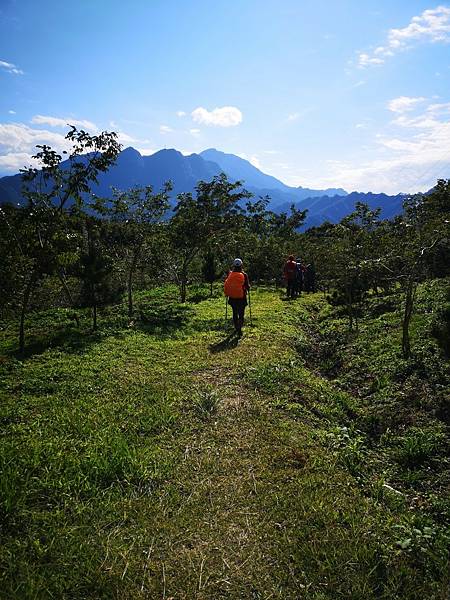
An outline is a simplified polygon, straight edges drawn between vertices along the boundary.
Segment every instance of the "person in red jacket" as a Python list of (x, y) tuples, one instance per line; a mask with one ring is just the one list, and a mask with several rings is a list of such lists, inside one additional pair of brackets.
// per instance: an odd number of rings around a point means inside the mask
[(286, 281), (287, 287), (287, 298), (295, 298), (295, 286), (297, 271), (297, 265), (293, 255), (290, 255), (284, 266), (283, 271), (283, 276)]
[(228, 298), (228, 304), (232, 307), (233, 315), (233, 321), (236, 332), (239, 337), (241, 337), (244, 320), (245, 307), (247, 306), (247, 293), (250, 289), (249, 279), (247, 274), (242, 269), (243, 264), (241, 258), (237, 258), (233, 261), (232, 268), (227, 277), (224, 284), (224, 290), (225, 294)]

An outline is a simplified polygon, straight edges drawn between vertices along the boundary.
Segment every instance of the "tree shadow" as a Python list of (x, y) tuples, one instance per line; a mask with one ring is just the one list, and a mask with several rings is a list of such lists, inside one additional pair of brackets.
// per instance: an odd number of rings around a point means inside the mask
[(175, 305), (167, 304), (166, 306), (158, 305), (139, 309), (139, 318), (136, 323), (136, 328), (149, 334), (159, 333), (168, 334), (180, 329), (187, 323), (191, 316), (192, 309), (185, 305)]
[(223, 317), (219, 318), (199, 319), (193, 319), (189, 324), (189, 328), (194, 331), (201, 332), (218, 331), (222, 331), (228, 329), (230, 325), (230, 321), (224, 321)]
[(386, 300), (382, 300), (378, 302), (374, 302), (370, 305), (368, 310), (373, 317), (378, 317), (386, 313), (395, 312), (398, 306), (396, 302), (390, 299)]
[(226, 351), (236, 347), (239, 341), (239, 338), (234, 331), (233, 331), (225, 338), (214, 344), (211, 344), (209, 347), (210, 352), (214, 354), (215, 353)]
[(11, 349), (5, 351), (5, 355), (18, 360), (26, 360), (34, 356), (42, 354), (48, 350), (57, 348), (61, 349), (68, 354), (74, 354), (83, 352), (90, 346), (100, 341), (106, 334), (100, 330), (94, 331), (92, 329), (76, 328), (70, 325), (66, 326), (60, 325), (49, 331), (40, 332), (32, 329), (28, 332), (26, 344), (23, 352), (20, 352), (15, 344)]

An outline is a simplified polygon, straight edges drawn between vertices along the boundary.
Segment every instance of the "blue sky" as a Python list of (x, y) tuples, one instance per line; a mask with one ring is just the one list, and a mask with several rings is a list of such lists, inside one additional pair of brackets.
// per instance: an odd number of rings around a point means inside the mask
[(450, 4), (405, 0), (167, 0), (80, 0), (68, 3), (57, 0), (0, 0), (0, 175), (11, 174), (29, 162), (37, 143), (47, 143), (62, 150), (68, 122), (92, 130), (117, 130), (124, 147), (131, 145), (147, 155), (161, 148), (175, 148), (187, 154), (212, 147), (239, 155), (288, 184), (317, 188), (338, 186), (353, 190), (394, 193), (429, 189), (438, 177), (450, 177)]

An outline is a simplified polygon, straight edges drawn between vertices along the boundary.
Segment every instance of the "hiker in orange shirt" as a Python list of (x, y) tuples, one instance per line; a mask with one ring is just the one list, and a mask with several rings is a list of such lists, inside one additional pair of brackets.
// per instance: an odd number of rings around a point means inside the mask
[(233, 321), (236, 332), (239, 337), (241, 337), (244, 320), (245, 307), (247, 306), (247, 294), (250, 289), (249, 279), (247, 274), (243, 270), (242, 266), (243, 264), (241, 258), (236, 258), (233, 262), (232, 269), (229, 273), (224, 283), (224, 290), (225, 294), (228, 298), (228, 304), (232, 307), (233, 315)]

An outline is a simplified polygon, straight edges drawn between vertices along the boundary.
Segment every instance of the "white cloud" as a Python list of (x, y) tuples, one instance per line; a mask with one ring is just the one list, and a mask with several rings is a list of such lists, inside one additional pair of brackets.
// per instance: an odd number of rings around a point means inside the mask
[(0, 60), (0, 67), (8, 72), (13, 74), (22, 75), (24, 74), (23, 70), (20, 69), (13, 64), (5, 61)]
[(165, 134), (168, 133), (173, 132), (173, 129), (168, 126), (164, 125), (160, 125), (160, 127), (159, 129), (161, 134)]
[[(437, 112), (433, 113), (432, 108), (437, 105), (430, 105), (418, 116), (411, 119), (401, 114), (392, 124), (401, 128), (396, 136), (378, 133), (375, 137), (380, 152), (373, 159), (357, 164), (346, 161), (329, 161), (330, 172), (328, 176), (314, 183), (326, 186), (341, 186), (349, 190), (384, 192), (394, 194), (400, 192), (413, 193), (431, 188), (439, 177), (448, 177), (450, 160), (450, 120), (439, 120)], [(441, 107), (450, 108), (450, 103), (439, 105)]]
[(252, 165), (260, 170), (262, 170), (262, 167), (259, 159), (256, 155), (252, 155), (251, 157), (250, 155), (249, 161)]
[(156, 151), (155, 149), (148, 147), (142, 147), (138, 145), (134, 148), (143, 156), (149, 156), (155, 153)]
[(450, 7), (441, 5), (433, 9), (428, 9), (418, 16), (414, 16), (409, 24), (403, 28), (389, 30), (386, 42), (385, 44), (376, 48), (371, 55), (367, 53), (359, 53), (359, 66), (363, 68), (373, 65), (380, 65), (384, 63), (387, 58), (392, 56), (397, 52), (405, 50), (412, 46), (414, 43), (425, 42), (450, 42)]
[(210, 111), (202, 107), (199, 107), (192, 111), (191, 115), (194, 121), (201, 124), (212, 126), (227, 127), (231, 127), (239, 125), (242, 121), (243, 117), (241, 112), (238, 108), (230, 106), (225, 106), (220, 108), (215, 108), (214, 110)]
[(21, 168), (27, 165), (34, 164), (38, 166), (32, 159), (32, 155), (36, 154), (36, 145), (48, 144), (55, 150), (60, 153), (64, 150), (70, 150), (70, 145), (63, 135), (51, 131), (43, 130), (35, 130), (23, 124), (12, 123), (0, 124), (0, 170), (10, 172), (8, 171), (16, 172)]
[(427, 107), (427, 112), (439, 114), (437, 113), (443, 113), (450, 112), (450, 102), (448, 103), (443, 103), (433, 104)]
[(72, 117), (62, 118), (55, 117), (49, 116), (37, 115), (32, 118), (31, 122), (34, 124), (40, 124), (49, 125), (52, 127), (62, 127), (66, 128), (70, 125), (72, 125), (93, 131), (98, 131), (98, 127), (93, 123), (87, 120), (81, 120), (70, 118)]
[(116, 130), (117, 136), (117, 138), (120, 144), (125, 145), (131, 144), (139, 141), (139, 140), (122, 131), (118, 130), (117, 132)]
[[(26, 164), (30, 164), (33, 162), (31, 158), (36, 152), (36, 146), (46, 144), (52, 147), (56, 151), (60, 153), (65, 150), (70, 151), (72, 147), (70, 141), (65, 139), (65, 135), (57, 132), (44, 129), (35, 129), (24, 124), (20, 123), (0, 123), (0, 170), (16, 172)], [(131, 136), (124, 132), (118, 131), (118, 141), (125, 146), (133, 145), (141, 154), (151, 154), (155, 151), (150, 147), (151, 142), (149, 140), (136, 138)]]
[(176, 112), (176, 115), (181, 118), (182, 117), (186, 116), (187, 113), (185, 111), (181, 111), (181, 110)]
[(416, 105), (421, 103), (426, 99), (423, 97), (413, 97), (401, 96), (391, 100), (388, 104), (388, 109), (393, 112), (402, 113), (410, 111), (414, 109)]
[(63, 150), (69, 148), (69, 143), (61, 134), (45, 130), (37, 130), (29, 127), (23, 124), (12, 123), (10, 124), (0, 124), (0, 151), (13, 152), (35, 153), (36, 144), (46, 144), (50, 145), (57, 151)]
[(200, 135), (201, 131), (200, 129), (195, 128), (191, 128), (190, 130), (189, 128), (189, 133), (195, 137), (198, 137)]
[(241, 153), (236, 155), (249, 162), (254, 166), (260, 170), (262, 170), (262, 167), (259, 159), (257, 155), (249, 155), (245, 153)]
[(15, 115), (16, 113), (17, 112), (13, 110), (9, 110), (8, 113), (12, 115)]
[(32, 166), (38, 166), (36, 161), (32, 159), (32, 155), (27, 153), (11, 153), (6, 155), (0, 155), (0, 173), (5, 172), (17, 173), (20, 169), (25, 167)]
[(144, 148), (147, 152), (148, 148), (148, 144), (153, 144), (150, 140), (146, 139), (142, 139), (134, 137), (120, 130), (116, 130), (118, 142), (123, 145), (122, 146), (126, 147), (131, 145), (142, 154), (141, 148)]
[(440, 5), (434, 9), (427, 9), (419, 16), (413, 17), (409, 25), (402, 29), (390, 29), (388, 37), (388, 44), (389, 48), (394, 49), (404, 46), (411, 40), (418, 40), (425, 39), (433, 42), (440, 41), (448, 41), (450, 32), (450, 7)]
[(287, 118), (288, 121), (295, 121), (299, 119), (301, 115), (297, 112), (295, 113), (289, 114)]
[(359, 66), (361, 67), (365, 67), (371, 65), (380, 65), (384, 63), (384, 60), (380, 58), (376, 57), (371, 57), (366, 53), (361, 53), (359, 56)]

